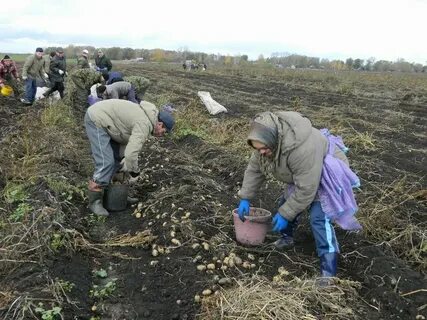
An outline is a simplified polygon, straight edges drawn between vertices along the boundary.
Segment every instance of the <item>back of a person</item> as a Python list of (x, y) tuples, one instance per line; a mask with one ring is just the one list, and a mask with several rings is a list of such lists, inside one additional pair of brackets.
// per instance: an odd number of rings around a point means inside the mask
[(129, 82), (122, 81), (118, 81), (106, 86), (107, 94), (110, 95), (111, 95), (112, 92), (117, 92), (117, 93), (119, 97), (120, 98), (127, 95), (132, 86), (131, 85)]
[(130, 126), (137, 121), (143, 119), (147, 117), (145, 113), (140, 106), (132, 102), (126, 100), (116, 99), (111, 99), (107, 100), (103, 100), (96, 103), (88, 108), (88, 112), (94, 122), (98, 125), (105, 127), (112, 125), (115, 127), (119, 127), (122, 125), (126, 126)]

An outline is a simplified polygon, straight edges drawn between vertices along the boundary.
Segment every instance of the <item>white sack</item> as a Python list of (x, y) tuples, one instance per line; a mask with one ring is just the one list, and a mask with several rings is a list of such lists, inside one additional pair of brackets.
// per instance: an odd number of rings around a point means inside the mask
[(201, 98), (202, 102), (206, 107), (208, 111), (211, 115), (215, 115), (222, 112), (227, 112), (227, 109), (223, 106), (214, 100), (212, 98), (209, 92), (199, 91), (197, 95)]

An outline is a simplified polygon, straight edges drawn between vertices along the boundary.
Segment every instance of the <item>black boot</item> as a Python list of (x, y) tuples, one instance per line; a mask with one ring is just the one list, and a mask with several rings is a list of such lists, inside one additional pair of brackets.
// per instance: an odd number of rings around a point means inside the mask
[(89, 209), (95, 214), (99, 216), (109, 216), (109, 212), (103, 207), (103, 201), (102, 203), (103, 195), (103, 191), (90, 191), (89, 189), (88, 193), (89, 203)]

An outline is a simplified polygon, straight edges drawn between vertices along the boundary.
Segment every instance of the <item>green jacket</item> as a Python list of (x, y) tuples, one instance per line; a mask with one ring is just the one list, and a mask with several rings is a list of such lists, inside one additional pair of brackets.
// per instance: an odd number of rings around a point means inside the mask
[(141, 150), (144, 143), (152, 134), (154, 128), (158, 120), (158, 114), (159, 112), (154, 104), (144, 101), (139, 106), (134, 103), (126, 100), (114, 99), (99, 101), (87, 109), (87, 113), (97, 127), (105, 129), (111, 137), (111, 139), (125, 146), (124, 156), (127, 168), (133, 172), (139, 172), (138, 163), (138, 155)]
[[(286, 202), (279, 209), (279, 213), (289, 221), (292, 221), (295, 217), (312, 203), (316, 196), (320, 181), (324, 158), (327, 152), (328, 142), (318, 129), (313, 128), (310, 121), (296, 112), (265, 112), (258, 115), (254, 120), (269, 128), (277, 129), (277, 144), (272, 157), (268, 158), (260, 155), (258, 151), (254, 151), (245, 172), (241, 190), (239, 192), (239, 197), (243, 199), (253, 199), (267, 175), (271, 174), (276, 180), (289, 184), (295, 184), (295, 191), (289, 196), (285, 193)], [(257, 140), (262, 142), (262, 138), (251, 130), (247, 140)], [(337, 148), (334, 155), (348, 163), (344, 153)]]
[(107, 69), (109, 72), (112, 68), (112, 64), (109, 58), (107, 58), (104, 54), (102, 57), (96, 56), (95, 61), (96, 66), (100, 68), (100, 69), (107, 68)]
[(81, 69), (90, 68), (89, 61), (88, 63), (88, 58), (82, 55), (78, 58), (77, 65), (77, 67)]
[(39, 60), (35, 54), (34, 54), (27, 57), (22, 70), (22, 77), (28, 77), (35, 78), (40, 77), (38, 78), (43, 78), (45, 73), (45, 60), (42, 56)]

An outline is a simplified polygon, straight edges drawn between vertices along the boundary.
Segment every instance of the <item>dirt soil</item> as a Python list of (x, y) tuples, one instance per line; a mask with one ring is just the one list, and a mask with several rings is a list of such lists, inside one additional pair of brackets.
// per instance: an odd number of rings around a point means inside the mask
[[(67, 223), (86, 235), (91, 243), (104, 244), (118, 236), (128, 234), (133, 236), (145, 230), (157, 237), (153, 242), (139, 247), (117, 246), (71, 252), (60, 252), (37, 267), (24, 264), (2, 283), (20, 290), (34, 290), (45, 281), (44, 275), (74, 283), (75, 287), (68, 295), (69, 301), (64, 304), (64, 319), (88, 319), (97, 316), (101, 319), (195, 319), (201, 307), (193, 298), (207, 288), (218, 289), (217, 278), (238, 278), (249, 273), (273, 277), (281, 265), (295, 276), (315, 276), (318, 272), (318, 260), (306, 215), (297, 230), (295, 247), (288, 251), (278, 251), (269, 244), (275, 240), (275, 235), (268, 234), (265, 246), (254, 248), (241, 246), (235, 241), (231, 211), (238, 202), (236, 195), (246, 164), (227, 150), (208, 144), (196, 136), (189, 135), (179, 139), (164, 138), (145, 144), (141, 156), (142, 179), (130, 191), (143, 203), (138, 215), (136, 206), (113, 214), (104, 221), (92, 221), (83, 203), (75, 204), (82, 210), (67, 217)], [(118, 68), (130, 75), (141, 75), (153, 81), (146, 98), (167, 94), (178, 109), (196, 97), (198, 90), (209, 91), (214, 99), (227, 107), (230, 112), (224, 117), (250, 118), (258, 112), (268, 110), (290, 109), (297, 96), (301, 102), (300, 111), (312, 119), (316, 127), (330, 125), (337, 115), (358, 132), (373, 131), (381, 149), (350, 155), (363, 182), (379, 180), (390, 184), (403, 175), (418, 180), (422, 188), (426, 189), (426, 181), (419, 178), (425, 175), (426, 104), (411, 103), (400, 99), (385, 99), (317, 91), (309, 86), (291, 86), (281, 82), (268, 82), (262, 79), (245, 79), (230, 75), (172, 70), (143, 64), (133, 65), (122, 64)], [(364, 302), (357, 311), (357, 317), (367, 319), (416, 319), (416, 315), (427, 317), (427, 291), (427, 278), (416, 267), (400, 259), (387, 245), (370, 241), (360, 234), (337, 231), (342, 253), (338, 277), (360, 282), (362, 286), (359, 293)], [(11, 99), (0, 98), (0, 140), (14, 130), (14, 124), (26, 109)], [(232, 251), (248, 260), (248, 254), (253, 255), (256, 268), (249, 270), (241, 269), (221, 270), (219, 261)], [(276, 199), (281, 194), (279, 185), (272, 184), (261, 190), (255, 204), (274, 212)], [(93, 285), (104, 285), (111, 281), (116, 283), (116, 290), (104, 300), (89, 295)], [(405, 210), (412, 210), (411, 218), (421, 222), (425, 217), (425, 205), (410, 201), (405, 204)], [(214, 263), (217, 268), (212, 271), (198, 271), (196, 265)], [(98, 278), (92, 271), (102, 269), (107, 271), (107, 278)], [(153, 243), (158, 251), (166, 250), (153, 257)], [(0, 316), (6, 314), (7, 308), (0, 311)], [(382, 127), (385, 122), (393, 129)], [(319, 320), (328, 318), (319, 314)]]

